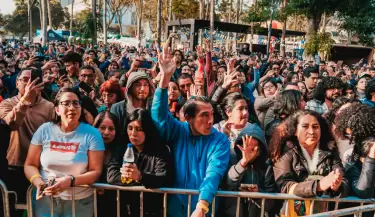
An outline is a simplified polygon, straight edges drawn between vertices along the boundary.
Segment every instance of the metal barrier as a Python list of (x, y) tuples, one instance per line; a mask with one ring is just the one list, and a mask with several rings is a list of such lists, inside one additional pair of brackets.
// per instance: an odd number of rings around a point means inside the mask
[[(215, 216), (216, 197), (226, 197), (237, 198), (236, 217), (239, 217), (240, 211), (240, 198), (248, 198), (261, 199), (261, 216), (264, 216), (265, 212), (264, 208), (266, 199), (279, 200), (312, 200), (309, 216), (316, 217), (341, 216), (352, 214), (359, 214), (360, 217), (363, 212), (375, 211), (375, 199), (361, 199), (356, 197), (338, 198), (331, 198), (326, 196), (314, 198), (302, 198), (294, 195), (275, 193), (262, 193), (244, 192), (222, 191), (218, 191), (212, 203), (212, 212), (211, 217)], [(109, 185), (109, 184), (96, 183), (91, 186), (79, 186), (82, 187), (90, 187), (94, 188), (94, 216), (97, 217), (97, 190), (112, 190), (117, 192), (117, 216), (120, 217), (120, 191), (140, 192), (140, 217), (144, 217), (143, 200), (143, 194), (146, 192), (163, 194), (163, 216), (167, 217), (167, 194), (177, 194), (188, 195), (187, 216), (189, 217), (192, 209), (191, 204), (191, 196), (199, 194), (199, 190), (183, 189), (169, 188), (151, 189), (147, 189), (141, 186), (134, 186), (130, 187)], [(326, 212), (312, 215), (314, 203), (316, 201), (335, 202), (335, 211)], [(30, 186), (27, 193), (27, 203), (28, 217), (33, 217), (32, 208), (32, 192), (34, 187)], [(338, 210), (338, 203), (357, 203), (362, 205), (360, 206)], [(75, 193), (73, 188), (72, 207), (73, 217), (75, 217)], [(53, 216), (53, 203), (51, 203), (51, 216)], [(364, 203), (371, 204), (363, 206)]]
[(15, 196), (15, 209), (26, 209), (26, 205), (25, 207), (24, 204), (17, 204), (18, 200), (16, 192), (12, 191), (9, 191), (7, 187), (4, 182), (0, 179), (0, 189), (2, 197), (3, 207), (4, 217), (10, 217), (10, 206), (9, 195), (12, 194)]

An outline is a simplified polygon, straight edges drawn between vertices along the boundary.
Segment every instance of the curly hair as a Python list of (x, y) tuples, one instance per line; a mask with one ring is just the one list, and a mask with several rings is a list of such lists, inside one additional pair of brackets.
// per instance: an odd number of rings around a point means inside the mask
[(365, 91), (366, 98), (370, 100), (372, 99), (372, 95), (375, 91), (375, 80), (372, 80), (368, 82), (366, 86)]
[[(306, 115), (310, 115), (316, 118), (320, 126), (321, 137), (319, 143), (319, 149), (327, 151), (333, 151), (336, 147), (336, 143), (332, 133), (326, 120), (322, 117), (316, 112), (308, 110), (303, 111), (298, 111), (290, 116), (279, 125), (274, 132), (270, 141), (269, 147), (270, 159), (274, 162), (281, 158), (281, 157), (285, 152), (285, 147), (288, 141), (294, 144), (299, 144), (298, 139), (296, 135), (297, 127), (300, 119)], [(300, 145), (297, 145), (297, 148), (300, 149)]]
[(357, 105), (361, 104), (361, 101), (357, 99), (350, 99), (343, 96), (340, 96), (334, 101), (332, 105), (332, 109), (325, 115), (325, 117), (330, 124), (333, 124), (335, 120), (336, 116), (336, 114), (340, 109), (343, 105), (347, 104), (351, 104), (355, 103)]
[(111, 80), (107, 80), (101, 85), (100, 90), (100, 95), (102, 95), (104, 91), (109, 92), (107, 93), (112, 93), (116, 94), (116, 102), (119, 102), (125, 99), (125, 97), (124, 93), (119, 84)]
[[(356, 161), (361, 155), (362, 142), (368, 138), (375, 135), (375, 109), (372, 108), (366, 105), (352, 105), (341, 112), (335, 119), (336, 130), (341, 138), (348, 138), (351, 144), (354, 144), (353, 152), (351, 158), (352, 161)], [(347, 131), (349, 128), (350, 134), (348, 135)]]
[(331, 89), (342, 89), (344, 88), (344, 84), (340, 78), (328, 76), (322, 79), (322, 82), (318, 83), (318, 84), (314, 90), (313, 94), (313, 98), (319, 101), (324, 102), (325, 98), (325, 94), (326, 90)]

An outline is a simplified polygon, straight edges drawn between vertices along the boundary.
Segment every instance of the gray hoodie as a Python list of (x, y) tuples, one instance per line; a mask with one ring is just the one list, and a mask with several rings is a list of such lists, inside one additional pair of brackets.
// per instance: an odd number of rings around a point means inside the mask
[[(276, 187), (273, 174), (272, 167), (268, 165), (268, 156), (266, 140), (262, 130), (257, 124), (248, 124), (240, 133), (235, 141), (235, 145), (231, 145), (229, 170), (225, 179), (225, 189), (232, 191), (239, 191), (241, 184), (257, 184), (258, 186), (259, 192), (276, 192)], [(240, 159), (242, 158), (242, 153), (236, 145), (242, 145), (242, 137), (246, 135), (253, 137), (251, 138), (258, 140), (259, 146), (261, 150), (260, 154), (254, 162), (249, 163), (244, 169), (240, 163)], [(241, 200), (240, 213), (240, 217), (260, 216), (260, 210), (257, 206), (261, 204), (259, 200), (253, 200), (249, 201), (245, 200)], [(236, 212), (236, 207), (237, 203), (236, 199), (230, 198), (224, 198), (221, 205), (222, 209), (220, 217), (234, 217)], [(265, 211), (269, 212), (272, 211), (273, 205), (273, 201), (267, 200), (265, 208)]]
[(137, 81), (141, 79), (146, 79), (149, 81), (150, 87), (150, 91), (147, 99), (146, 108), (148, 111), (150, 107), (151, 109), (152, 101), (152, 96), (153, 98), (155, 88), (154, 87), (150, 77), (146, 72), (142, 71), (135, 71), (137, 72), (132, 72), (129, 77), (126, 86), (126, 91), (125, 100), (124, 100), (113, 105), (112, 105), (111, 109), (111, 113), (113, 113), (118, 118), (120, 122), (121, 132), (123, 133), (125, 132), (126, 120), (128, 115), (136, 109), (133, 105), (133, 97), (130, 92), (132, 85)]

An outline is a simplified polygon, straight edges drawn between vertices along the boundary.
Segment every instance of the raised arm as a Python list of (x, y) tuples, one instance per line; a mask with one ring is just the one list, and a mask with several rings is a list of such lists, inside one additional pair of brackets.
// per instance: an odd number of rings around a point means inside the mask
[(151, 112), (151, 115), (155, 125), (159, 131), (162, 137), (169, 142), (176, 136), (177, 136), (179, 131), (182, 127), (182, 123), (173, 118), (169, 111), (168, 102), (168, 84), (176, 68), (176, 64), (172, 57), (170, 53), (170, 47), (168, 47), (168, 43), (165, 43), (162, 54), (159, 53), (159, 57), (158, 59), (160, 70), (161, 78), (159, 83), (159, 87), (156, 89), (153, 100)]

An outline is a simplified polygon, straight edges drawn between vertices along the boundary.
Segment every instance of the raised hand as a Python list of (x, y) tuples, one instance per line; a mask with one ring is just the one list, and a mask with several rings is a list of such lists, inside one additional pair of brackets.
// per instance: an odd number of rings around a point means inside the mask
[(165, 43), (163, 47), (163, 50), (162, 55), (158, 49), (158, 61), (160, 69), (160, 72), (164, 74), (164, 76), (166, 76), (171, 77), (175, 71), (177, 66), (175, 61), (172, 57), (171, 53), (171, 49), (168, 45), (168, 43)]
[(210, 43), (210, 39), (205, 39), (205, 48), (206, 52), (211, 52), (212, 50)]
[(235, 71), (237, 70), (239, 66), (237, 66), (234, 70), (226, 72), (224, 75), (223, 81), (222, 88), (227, 89), (231, 87), (233, 85), (240, 82), (238, 80), (239, 73)]
[(198, 45), (195, 47), (198, 57), (202, 57), (203, 55), (203, 48), (200, 46)]
[(254, 142), (257, 140), (252, 140), (252, 137), (247, 135), (243, 137), (242, 138), (243, 142), (243, 146), (237, 145), (237, 147), (241, 150), (242, 154), (241, 164), (243, 165), (247, 165), (249, 163), (253, 161), (258, 157), (260, 153), (260, 149), (257, 142)]

